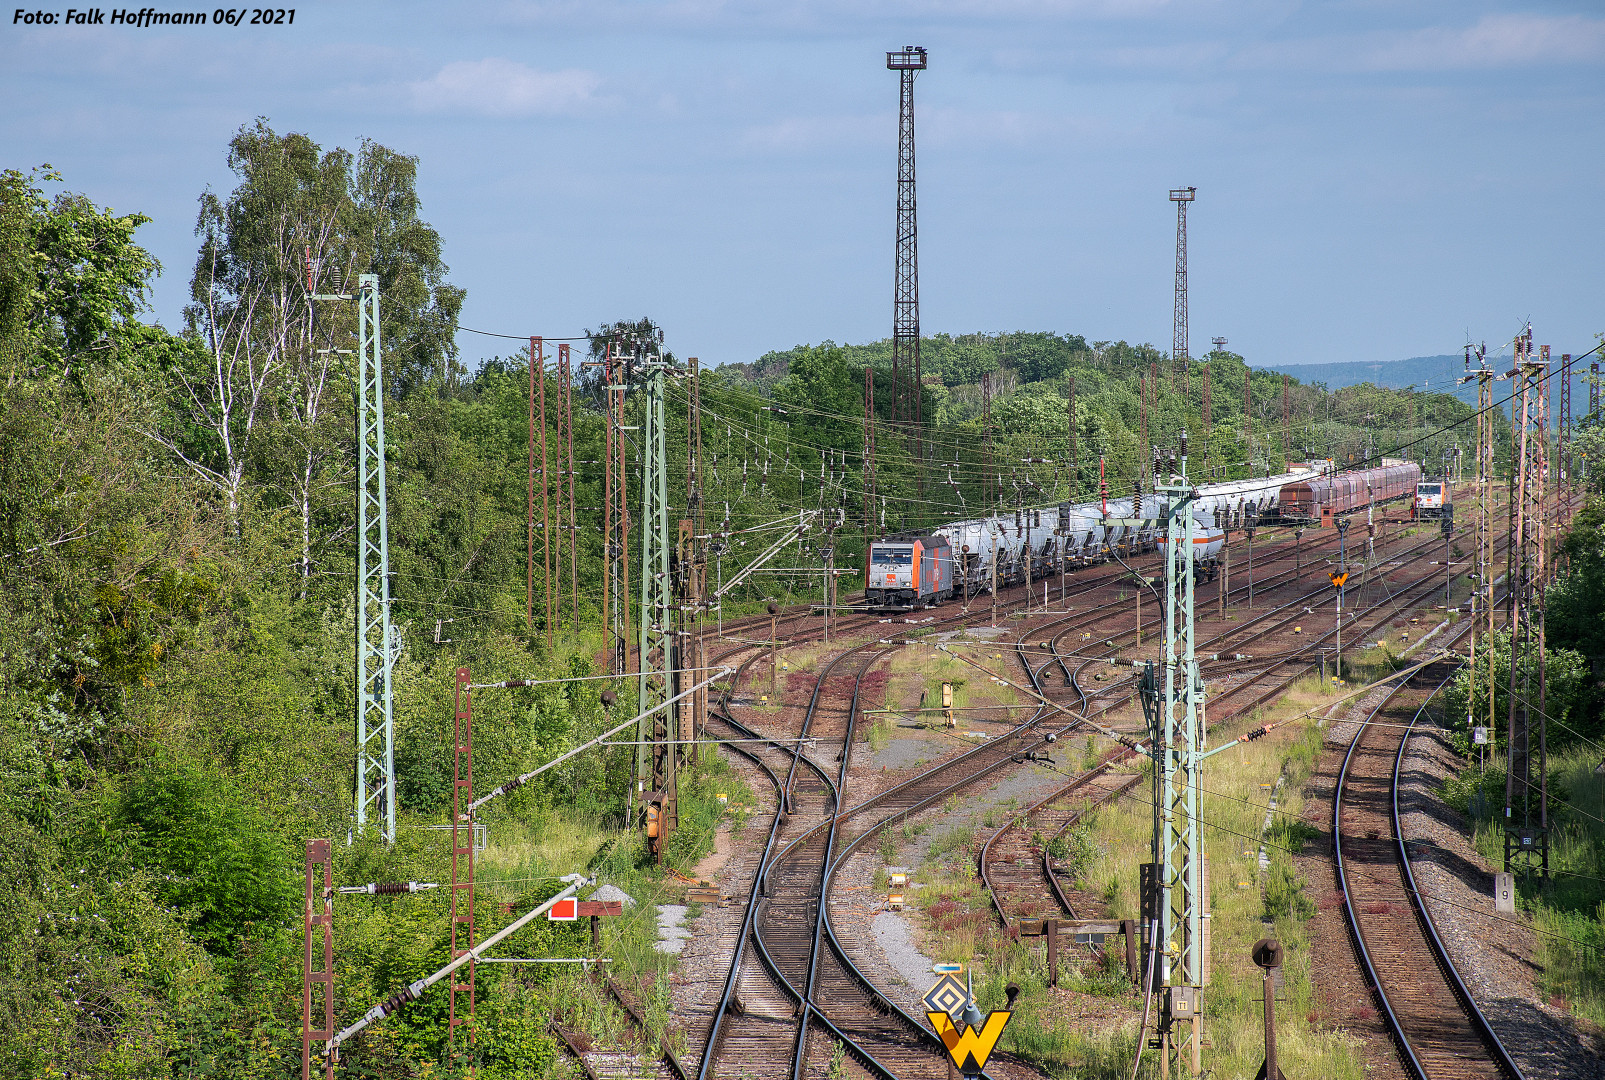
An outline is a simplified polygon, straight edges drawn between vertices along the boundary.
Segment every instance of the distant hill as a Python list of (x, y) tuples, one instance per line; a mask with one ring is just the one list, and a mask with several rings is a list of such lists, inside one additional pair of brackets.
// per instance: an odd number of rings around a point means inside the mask
[[(1322, 383), (1330, 390), (1365, 383), (1397, 389), (1413, 386), (1421, 391), (1449, 393), (1472, 404), (1476, 403), (1476, 383), (1470, 382), (1456, 387), (1453, 381), (1464, 372), (1464, 355), (1451, 354), (1415, 357), (1401, 360), (1297, 365), (1290, 365), (1267, 369), (1287, 374), (1307, 384)], [(1501, 371), (1509, 370), (1510, 356), (1489, 357), (1489, 366)]]

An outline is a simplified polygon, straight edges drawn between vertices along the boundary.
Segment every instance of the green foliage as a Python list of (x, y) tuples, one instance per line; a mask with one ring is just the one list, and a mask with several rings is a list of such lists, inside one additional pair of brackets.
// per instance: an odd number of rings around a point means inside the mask
[(1263, 900), (1265, 913), (1270, 918), (1282, 918), (1309, 919), (1315, 912), (1315, 904), (1306, 894), (1304, 881), (1288, 863), (1282, 860), (1273, 860), (1269, 877), (1265, 883)]
[(1274, 817), (1265, 838), (1268, 842), (1293, 854), (1301, 853), (1305, 844), (1321, 835), (1320, 830), (1302, 819), (1278, 813)]
[(157, 261), (132, 241), (134, 230), (151, 219), (141, 214), (117, 215), (82, 196), (63, 192), (51, 200), (42, 185), (60, 182), (61, 176), (47, 165), (26, 174), (11, 169), (0, 173), (0, 361), (25, 363), (36, 373), (63, 373), (86, 361), (90, 352), (112, 349), (144, 306), (150, 279), (161, 270)]
[[(1490, 753), (1503, 753), (1512, 681), (1512, 650), (1510, 634), (1505, 629), (1479, 635), (1475, 666), (1461, 667), (1445, 693), (1445, 709), (1451, 725), (1452, 741), (1459, 753), (1471, 753), (1471, 727), (1489, 725), (1489, 680), (1493, 683), (1493, 723)], [(1583, 656), (1571, 649), (1545, 649), (1545, 713), (1550, 717), (1552, 737), (1563, 743), (1588, 727), (1593, 695), (1587, 676), (1587, 664)], [(1538, 658), (1535, 651), (1521, 653), (1515, 666), (1514, 683), (1518, 705), (1527, 700), (1536, 715), (1539, 705)]]
[[(716, 830), (725, 822), (736, 826), (745, 816), (744, 808), (752, 803), (751, 792), (725, 759), (709, 744), (704, 744), (696, 765), (680, 774), (679, 826), (670, 834), (665, 853), (665, 864), (689, 875), (698, 861), (714, 849)], [(716, 796), (721, 793), (727, 796), (729, 810), (718, 802)]]
[(1494, 768), (1467, 767), (1447, 778), (1441, 788), (1441, 796), (1446, 806), (1476, 821), (1492, 821), (1498, 814), (1498, 808), (1502, 807), (1507, 770), (1501, 764)]
[(299, 901), (297, 885), (282, 837), (277, 835), (270, 817), (231, 789), (226, 778), (192, 763), (157, 760), (137, 771), (116, 809), (115, 823), (126, 828), (131, 864), (157, 875), (159, 899), (183, 913), (192, 922), (192, 933), (215, 951), (226, 951), (256, 924), (275, 926), (287, 920)]
[(1078, 824), (1057, 835), (1047, 843), (1046, 854), (1051, 858), (1058, 861), (1060, 869), (1074, 882), (1080, 882), (1089, 866), (1101, 853), (1088, 824)]

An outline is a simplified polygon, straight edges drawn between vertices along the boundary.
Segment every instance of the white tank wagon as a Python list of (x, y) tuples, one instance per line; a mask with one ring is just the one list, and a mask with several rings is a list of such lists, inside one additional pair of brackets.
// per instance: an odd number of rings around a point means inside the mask
[[(1226, 543), (1225, 531), (1215, 526), (1213, 516), (1206, 510), (1200, 507), (1194, 509), (1194, 529), (1192, 562), (1195, 580), (1204, 581), (1212, 580), (1218, 575), (1220, 567), (1220, 555)], [(1158, 546), (1163, 551), (1168, 545), (1167, 536), (1159, 535)]]
[[(990, 589), (995, 559), (1000, 586), (1024, 582), (1029, 550), (1032, 580), (1059, 572), (1061, 560), (1072, 567), (1107, 561), (1114, 550), (1123, 555), (1153, 550), (1161, 533), (1151, 528), (1137, 530), (1105, 520), (1134, 517), (1131, 496), (1006, 512), (989, 517), (950, 523), (932, 530), (952, 544), (955, 566), (955, 584), (972, 592)], [(1249, 520), (1273, 516), (1283, 485), (1308, 478), (1317, 470), (1303, 466), (1274, 476), (1201, 485), (1194, 509), (1211, 530), (1242, 527)], [(1151, 513), (1154, 495), (1143, 495), (1143, 510)], [(1209, 554), (1214, 559), (1225, 536), (1221, 536)]]
[[(975, 595), (991, 591), (995, 574), (999, 588), (1058, 575), (1062, 571), (1155, 550), (1163, 541), (1163, 530), (1156, 527), (1131, 527), (1115, 521), (1153, 514), (1155, 496), (1146, 493), (1141, 499), (1141, 514), (1134, 513), (1132, 496), (1007, 511), (987, 517), (951, 522), (931, 530), (930, 536), (947, 542), (952, 558), (952, 584), (921, 601), (934, 604), (949, 595)], [(1200, 485), (1193, 510), (1198, 527), (1194, 553), (1196, 572), (1206, 578), (1215, 577), (1226, 528), (1241, 528), (1249, 522), (1275, 518), (1282, 487), (1326, 471), (1324, 467), (1300, 466), (1278, 475)]]
[(1200, 486), (1200, 499), (1195, 505), (1210, 512), (1213, 520), (1223, 528), (1243, 528), (1250, 520), (1272, 518), (1278, 513), (1281, 489), (1288, 484), (1311, 479), (1318, 470), (1308, 466), (1297, 466), (1284, 473), (1273, 476), (1215, 483)]

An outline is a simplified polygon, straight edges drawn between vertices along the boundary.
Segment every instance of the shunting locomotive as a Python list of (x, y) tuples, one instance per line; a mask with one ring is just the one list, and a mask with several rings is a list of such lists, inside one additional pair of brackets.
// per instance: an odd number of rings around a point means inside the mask
[(952, 596), (954, 578), (952, 549), (946, 537), (932, 534), (898, 534), (872, 544), (869, 551), (865, 598), (871, 608), (914, 609), (938, 603)]
[(1449, 484), (1441, 479), (1424, 479), (1417, 483), (1414, 508), (1416, 518), (1434, 519), (1453, 515)]

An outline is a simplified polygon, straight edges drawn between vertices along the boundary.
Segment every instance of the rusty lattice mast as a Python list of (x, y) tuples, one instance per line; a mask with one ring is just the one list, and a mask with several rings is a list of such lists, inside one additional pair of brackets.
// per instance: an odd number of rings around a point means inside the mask
[(1196, 187), (1170, 189), (1169, 199), (1177, 204), (1177, 217), (1174, 302), (1173, 311), (1172, 385), (1182, 393), (1184, 403), (1189, 397), (1188, 268), (1187, 239), (1187, 207), (1195, 198)]
[(923, 47), (907, 46), (901, 51), (887, 53), (887, 68), (900, 74), (897, 202), (896, 257), (894, 281), (893, 371), (893, 420), (912, 422), (917, 440), (921, 421), (920, 342), (913, 88), (916, 74), (927, 68), (927, 52)]

